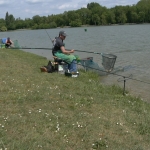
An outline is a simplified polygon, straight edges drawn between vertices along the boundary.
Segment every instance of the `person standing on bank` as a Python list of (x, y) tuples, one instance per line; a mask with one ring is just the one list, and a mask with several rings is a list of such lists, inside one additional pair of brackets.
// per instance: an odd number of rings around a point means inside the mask
[(6, 48), (13, 47), (13, 43), (12, 40), (10, 40), (9, 36), (6, 41), (5, 46)]
[(74, 74), (78, 74), (77, 68), (77, 64), (76, 57), (77, 56), (73, 55), (74, 51), (74, 49), (70, 50), (66, 50), (63, 42), (65, 39), (67, 35), (65, 31), (60, 31), (59, 33), (59, 37), (55, 37), (55, 40), (53, 42), (54, 46), (52, 50), (53, 55), (57, 57), (62, 59), (63, 60), (67, 63), (68, 63), (68, 67), (69, 73)]

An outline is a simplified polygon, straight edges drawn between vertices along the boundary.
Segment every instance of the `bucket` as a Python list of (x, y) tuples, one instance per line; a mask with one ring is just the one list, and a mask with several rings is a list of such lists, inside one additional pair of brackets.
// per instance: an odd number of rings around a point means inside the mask
[(66, 71), (67, 73), (68, 69), (68, 65), (66, 64), (62, 64), (64, 65), (58, 65), (58, 72), (61, 74), (65, 74)]

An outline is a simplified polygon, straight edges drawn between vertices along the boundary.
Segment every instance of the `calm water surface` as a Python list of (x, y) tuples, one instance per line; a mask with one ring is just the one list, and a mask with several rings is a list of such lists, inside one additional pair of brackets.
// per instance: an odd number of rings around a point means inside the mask
[[(150, 42), (150, 25), (124, 25), (122, 26), (104, 26), (96, 27), (67, 28), (63, 29), (67, 32), (68, 35), (65, 41), (66, 48), (71, 49), (86, 51), (94, 52), (109, 53), (116, 54), (117, 58), (115, 65), (116, 71), (118, 67), (124, 69), (124, 71), (117, 71), (116, 74), (129, 77), (132, 73), (132, 78), (135, 80), (126, 80), (126, 89), (130, 91), (130, 93), (136, 96), (140, 96), (144, 100), (150, 102)], [(0, 32), (0, 38), (6, 37), (10, 36), (12, 40), (18, 40), (20, 46), (24, 47), (33, 48), (51, 48), (52, 44), (50, 38), (52, 39), (56, 36), (58, 36), (58, 34), (61, 29), (49, 29), (45, 30), (30, 30), (10, 32)], [(123, 82), (118, 82), (118, 80), (122, 80), (123, 78), (119, 76), (115, 75), (108, 75), (102, 78), (102, 83), (107, 84), (119, 84), (123, 89)], [(80, 55), (81, 58), (90, 57), (88, 56), (94, 57), (94, 62), (98, 63), (100, 67), (102, 67), (101, 62), (102, 64), (102, 57), (97, 54), (85, 53), (76, 51), (76, 54)], [(43, 56), (48, 58), (46, 59), (52, 59), (51, 50), (43, 50), (27, 49), (25, 51), (37, 54)], [(85, 33), (85, 28), (88, 30)], [(49, 37), (47, 34), (48, 31)]]

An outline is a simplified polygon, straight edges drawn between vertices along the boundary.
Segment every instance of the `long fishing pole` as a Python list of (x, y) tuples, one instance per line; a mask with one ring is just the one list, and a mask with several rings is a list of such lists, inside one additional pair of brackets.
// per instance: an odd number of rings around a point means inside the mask
[[(36, 48), (32, 47), (34, 48), (30, 47), (14, 47), (11, 49), (39, 49), (48, 50), (52, 50), (52, 48)], [(96, 52), (86, 51), (80, 50), (76, 50), (74, 51), (83, 52), (97, 54), (101, 54), (103, 53)]]
[[(102, 55), (102, 53), (94, 52), (90, 52), (78, 50), (74, 50), (80, 52), (84, 52), (91, 53), (98, 54)], [(54, 44), (53, 41), (48, 33), (46, 29), (45, 30), (52, 43), (53, 44)], [(66, 49), (69, 50), (71, 49)], [(40, 47), (40, 49), (41, 49), (41, 48)]]
[(46, 32), (52, 43), (53, 43), (53, 41), (48, 33), (46, 29), (45, 30)]

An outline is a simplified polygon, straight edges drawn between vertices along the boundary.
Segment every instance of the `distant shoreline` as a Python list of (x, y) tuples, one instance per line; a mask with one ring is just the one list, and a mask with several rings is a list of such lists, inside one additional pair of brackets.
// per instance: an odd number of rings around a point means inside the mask
[[(140, 24), (136, 23), (126, 23), (124, 24), (114, 24), (100, 25), (87, 25), (89, 24), (80, 26), (83, 27), (92, 27), (105, 26), (114, 26), (127, 25), (149, 25), (150, 23), (138, 23)], [(30, 29), (24, 29), (10, 30), (4, 32), (15, 31), (20, 31), (33, 30), (43, 30), (41, 29), (34, 29), (28, 28)], [(63, 27), (56, 27), (59, 28), (80, 28), (78, 27), (65, 26)], [(55, 28), (47, 28), (50, 29), (57, 29)]]

